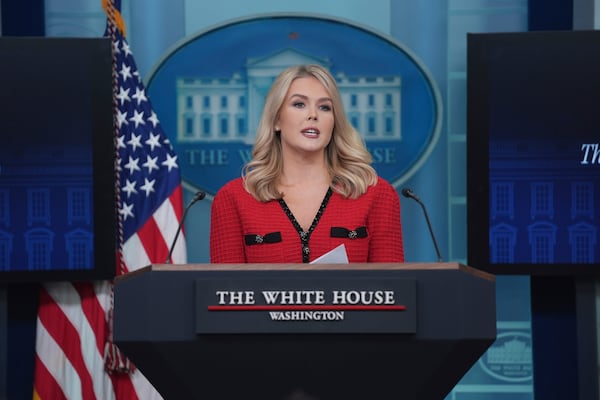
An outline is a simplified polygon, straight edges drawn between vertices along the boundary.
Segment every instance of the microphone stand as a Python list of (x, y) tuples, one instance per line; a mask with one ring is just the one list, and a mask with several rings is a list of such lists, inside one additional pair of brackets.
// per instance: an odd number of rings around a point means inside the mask
[(428, 227), (435, 249), (438, 258), (438, 262), (442, 262), (442, 257), (433, 231), (427, 211), (425, 206), (417, 195), (408, 188), (404, 188), (402, 191), (403, 196), (415, 200), (421, 207), (425, 216)]
[(198, 191), (190, 202), (185, 209), (181, 220), (179, 224), (173, 241), (170, 248), (165, 264), (172, 264), (172, 254), (179, 235), (182, 228), (188, 212), (191, 207), (198, 201), (203, 199), (207, 194), (203, 191)]

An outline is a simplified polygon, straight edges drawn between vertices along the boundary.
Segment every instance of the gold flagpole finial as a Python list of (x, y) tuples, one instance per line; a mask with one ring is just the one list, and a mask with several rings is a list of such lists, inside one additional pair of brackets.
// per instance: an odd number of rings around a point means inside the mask
[(120, 11), (116, 9), (112, 0), (102, 0), (102, 5), (105, 12), (110, 23), (117, 27), (121, 33), (123, 37), (126, 37), (126, 31), (125, 24)]

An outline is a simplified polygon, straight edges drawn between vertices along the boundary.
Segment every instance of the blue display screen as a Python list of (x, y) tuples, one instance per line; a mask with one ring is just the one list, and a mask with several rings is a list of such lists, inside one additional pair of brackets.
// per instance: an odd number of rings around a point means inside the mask
[(598, 237), (600, 222), (600, 114), (598, 108), (600, 93), (600, 32), (590, 31), (571, 32), (540, 32), (469, 35), (468, 110), (468, 190), (469, 256), (472, 262), (499, 273), (596, 273), (600, 252)]
[(34, 281), (60, 279), (91, 279), (111, 276), (115, 268), (114, 190), (112, 122), (112, 62), (110, 42), (106, 39), (7, 38), (0, 38), (0, 105), (1, 109), (0, 128), (3, 143), (0, 147), (0, 277)]

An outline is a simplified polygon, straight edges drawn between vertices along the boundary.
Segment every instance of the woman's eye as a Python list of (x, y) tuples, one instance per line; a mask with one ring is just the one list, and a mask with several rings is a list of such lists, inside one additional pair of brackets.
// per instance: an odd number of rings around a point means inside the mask
[(326, 111), (331, 111), (332, 107), (331, 106), (327, 104), (328, 105), (322, 105), (320, 108), (321, 110)]
[(295, 102), (294, 101), (293, 106), (297, 108), (302, 108), (304, 107), (304, 103), (302, 102)]

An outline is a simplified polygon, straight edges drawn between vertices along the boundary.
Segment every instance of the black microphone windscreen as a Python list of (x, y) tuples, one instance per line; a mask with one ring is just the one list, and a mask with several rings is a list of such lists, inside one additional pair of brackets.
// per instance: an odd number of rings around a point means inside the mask
[(414, 198), (415, 196), (411, 189), (407, 188), (403, 188), (401, 191), (402, 195), (407, 198)]
[(196, 193), (194, 197), (194, 201), (198, 201), (204, 199), (206, 195), (207, 194), (203, 191), (200, 191)]

